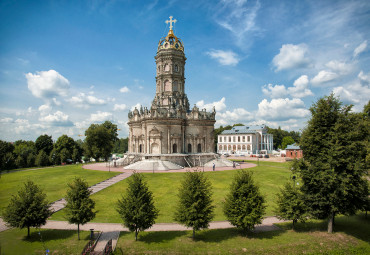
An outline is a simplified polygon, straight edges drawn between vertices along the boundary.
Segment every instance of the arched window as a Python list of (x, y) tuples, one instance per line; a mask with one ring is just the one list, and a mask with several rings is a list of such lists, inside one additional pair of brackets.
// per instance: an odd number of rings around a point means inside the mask
[(236, 151), (236, 145), (233, 145), (233, 151)]
[(241, 146), (239, 144), (237, 147), (238, 151), (242, 150), (241, 149)]
[(142, 146), (143, 147), (141, 143), (139, 146), (139, 153), (142, 153), (143, 152), (142, 148), (143, 150)]
[(250, 151), (251, 149), (250, 150), (250, 145), (247, 145), (247, 150)]
[(201, 153), (201, 144), (198, 144), (197, 148), (197, 152), (200, 153)]
[(177, 144), (173, 144), (173, 153), (177, 153)]
[(224, 145), (224, 149), (226, 152), (227, 148), (227, 145)]
[(245, 151), (246, 150), (246, 146), (244, 145), (242, 145), (242, 150)]
[(222, 145), (219, 145), (219, 151), (223, 150), (222, 149)]
[(170, 72), (170, 66), (167, 64), (165, 64), (164, 69), (164, 71), (168, 72), (169, 70)]
[(231, 145), (228, 145), (228, 150), (231, 151)]
[(175, 65), (174, 68), (175, 72), (178, 72), (179, 70), (178, 65)]
[(188, 153), (192, 153), (192, 146), (189, 142), (188, 147)]

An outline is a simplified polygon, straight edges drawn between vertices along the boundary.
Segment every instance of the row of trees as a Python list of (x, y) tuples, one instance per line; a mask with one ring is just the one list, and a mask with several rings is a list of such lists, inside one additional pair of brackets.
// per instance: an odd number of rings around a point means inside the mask
[(348, 215), (354, 214), (359, 210), (367, 211), (370, 207), (368, 173), (370, 148), (369, 144), (370, 132), (370, 101), (364, 108), (363, 113), (355, 113), (351, 111), (352, 106), (344, 105), (333, 95), (319, 99), (310, 109), (312, 116), (302, 134), (300, 145), (303, 151), (304, 159), (294, 162), (292, 169), (301, 184), (298, 188), (287, 183), (278, 198), (278, 204), (277, 213), (281, 218), (293, 220), (293, 226), (299, 220), (303, 221), (308, 217), (328, 220), (328, 233), (333, 232), (335, 216), (339, 214)]
[[(19, 190), (18, 194), (12, 196), (11, 201), (3, 213), (2, 217), (7, 224), (12, 227), (16, 227), (22, 229), (27, 227), (27, 236), (30, 237), (30, 227), (34, 227), (38, 228), (46, 223), (47, 219), (51, 216), (53, 212), (50, 207), (50, 204), (46, 198), (46, 194), (35, 184), (29, 180), (24, 185), (24, 187)], [(97, 213), (94, 211), (95, 203), (90, 197), (91, 191), (86, 181), (79, 178), (76, 178), (73, 182), (69, 183), (67, 193), (65, 198), (67, 203), (65, 208), (66, 212), (66, 217), (69, 223), (78, 225), (78, 240), (80, 239), (79, 234), (79, 226), (91, 221)]]
[(13, 143), (2, 141), (0, 139), (0, 169), (5, 170), (9, 169), (39, 166), (57, 165), (71, 160), (73, 162), (80, 162), (82, 157), (107, 160), (115, 148), (120, 153), (127, 151), (128, 145), (128, 139), (118, 139), (117, 126), (109, 121), (100, 124), (92, 124), (85, 132), (86, 139), (84, 141), (80, 140), (75, 141), (74, 139), (66, 135), (62, 135), (54, 142), (51, 136), (45, 134), (39, 136), (35, 141), (29, 141), (19, 140)]
[[(194, 171), (186, 173), (179, 190), (174, 220), (184, 225), (193, 229), (193, 238), (195, 238), (195, 232), (208, 227), (214, 216), (214, 208), (212, 197), (212, 186), (210, 182), (203, 172)], [(237, 171), (230, 189), (230, 192), (225, 199), (223, 210), (225, 215), (232, 225), (246, 232), (254, 228), (255, 224), (261, 224), (265, 209), (265, 201), (258, 188), (254, 183), (251, 172), (243, 171)], [(117, 211), (120, 215), (124, 224), (130, 231), (135, 232), (135, 241), (139, 232), (149, 228), (154, 224), (159, 212), (159, 210), (154, 205), (152, 193), (149, 189), (141, 174), (135, 173), (129, 180), (129, 184), (126, 192), (117, 203)]]

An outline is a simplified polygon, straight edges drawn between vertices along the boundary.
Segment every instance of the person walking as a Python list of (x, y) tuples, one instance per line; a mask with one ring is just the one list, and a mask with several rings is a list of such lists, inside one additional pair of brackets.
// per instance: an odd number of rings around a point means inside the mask
[(235, 168), (236, 167), (235, 162), (234, 160), (233, 162), (233, 168)]
[(215, 163), (213, 163), (213, 171), (215, 171)]

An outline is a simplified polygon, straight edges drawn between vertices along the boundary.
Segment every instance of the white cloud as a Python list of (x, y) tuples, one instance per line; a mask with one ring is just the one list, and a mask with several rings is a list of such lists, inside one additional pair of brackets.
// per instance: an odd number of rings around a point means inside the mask
[(237, 108), (230, 111), (229, 111), (218, 113), (216, 115), (217, 120), (217, 124), (221, 125), (225, 125), (239, 123), (245, 123), (253, 119), (253, 114), (242, 108)]
[(366, 40), (363, 42), (354, 50), (353, 55), (355, 57), (356, 57), (360, 54), (366, 50), (367, 46), (367, 40)]
[(112, 110), (117, 111), (122, 111), (126, 109), (128, 107), (124, 104), (115, 104), (114, 107), (114, 109)]
[(357, 111), (361, 111), (363, 110), (363, 106), (367, 103), (370, 98), (370, 76), (369, 74), (365, 74), (361, 71), (358, 75), (358, 79), (346, 85), (340, 86), (334, 88), (333, 91), (337, 96), (339, 96), (342, 101), (347, 104), (354, 104), (354, 110)]
[(21, 124), (29, 124), (29, 121), (26, 119), (18, 119), (14, 121), (16, 122), (14, 123)]
[(301, 99), (295, 98), (291, 99), (285, 98), (285, 99), (282, 98), (278, 99), (272, 99), (271, 102), (268, 102), (267, 99), (263, 99), (258, 105), (258, 111), (256, 115), (258, 117), (269, 120), (285, 120), (293, 118), (303, 118), (309, 115), (309, 111), (305, 108), (304, 103)]
[(0, 122), (3, 123), (12, 123), (13, 122), (13, 118), (5, 117), (7, 118), (0, 119)]
[(138, 104), (132, 106), (130, 109), (132, 111), (136, 110), (135, 109), (135, 108), (139, 110), (141, 108), (141, 104), (140, 103), (136, 103)]
[(40, 121), (48, 123), (52, 125), (59, 126), (68, 126), (73, 125), (71, 121), (69, 120), (69, 116), (66, 114), (60, 111), (58, 111), (53, 114), (48, 114), (50, 115), (44, 116), (39, 118)]
[(348, 63), (335, 60), (332, 60), (326, 64), (326, 67), (330, 68), (333, 72), (343, 75), (350, 73), (353, 69), (353, 64)]
[(300, 98), (313, 95), (312, 91), (309, 88), (308, 90), (309, 81), (307, 75), (303, 75), (298, 78), (298, 79), (294, 81), (293, 87), (289, 87), (288, 89), (288, 93), (294, 98)]
[(42, 105), (38, 108), (38, 109), (41, 115), (45, 115), (51, 111), (52, 109), (52, 107), (50, 105), (46, 104)]
[(42, 98), (48, 100), (53, 97), (60, 96), (66, 96), (68, 92), (69, 88), (69, 81), (64, 77), (54, 70), (36, 72), (36, 74), (29, 73), (25, 75), (27, 80), (28, 85), (28, 89), (31, 91), (34, 96), (38, 98)]
[(121, 93), (127, 93), (131, 90), (126, 86), (125, 86), (123, 87), (119, 90)]
[(278, 98), (285, 97), (287, 94), (288, 93), (286, 87), (283, 85), (276, 85), (268, 84), (267, 86), (265, 85), (263, 86), (262, 91), (265, 95), (271, 98)]
[(272, 61), (273, 65), (276, 67), (275, 71), (279, 71), (288, 69), (299, 68), (305, 67), (309, 65), (309, 60), (305, 56), (308, 50), (307, 51), (307, 46), (304, 44), (295, 45), (291, 44), (284, 44), (280, 49), (280, 50), (279, 54), (274, 57)]
[(318, 86), (324, 83), (327, 83), (335, 80), (339, 77), (338, 74), (330, 71), (322, 70), (311, 80), (311, 83), (316, 86)]
[(195, 104), (201, 109), (206, 108), (207, 111), (210, 111), (215, 107), (216, 112), (223, 111), (225, 108), (226, 110), (225, 97), (222, 97), (220, 101), (212, 102), (214, 103), (204, 104), (204, 100), (199, 101)]
[(217, 60), (221, 65), (229, 65), (234, 66), (238, 64), (240, 60), (239, 59), (237, 54), (232, 51), (214, 50), (210, 50), (210, 51), (205, 54), (207, 54), (212, 58)]
[(93, 114), (91, 114), (90, 119), (91, 122), (102, 122), (108, 120), (112, 120), (112, 113), (107, 112), (103, 112), (99, 111), (97, 113)]
[(67, 100), (77, 107), (86, 109), (90, 107), (91, 106), (98, 105), (102, 105), (106, 104), (106, 101), (102, 99), (98, 99), (97, 97), (90, 95), (86, 95), (85, 93), (81, 93), (77, 96), (73, 96), (71, 99)]

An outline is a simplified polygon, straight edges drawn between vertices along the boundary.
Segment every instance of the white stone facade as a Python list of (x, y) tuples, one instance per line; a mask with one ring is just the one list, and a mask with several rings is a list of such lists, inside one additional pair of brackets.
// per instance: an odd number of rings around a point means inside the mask
[(273, 147), (273, 135), (267, 133), (267, 128), (263, 125), (256, 126), (238, 126), (234, 127), (230, 130), (225, 130), (218, 136), (217, 151), (220, 154), (239, 154), (243, 155), (258, 154), (268, 154), (272, 153)]

